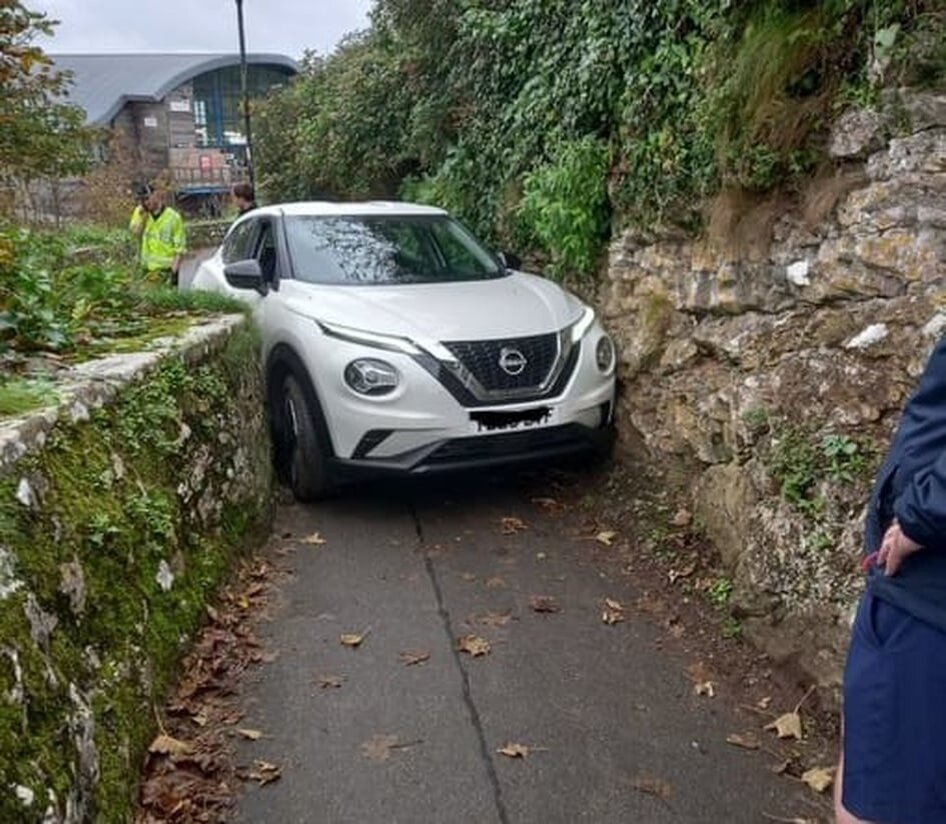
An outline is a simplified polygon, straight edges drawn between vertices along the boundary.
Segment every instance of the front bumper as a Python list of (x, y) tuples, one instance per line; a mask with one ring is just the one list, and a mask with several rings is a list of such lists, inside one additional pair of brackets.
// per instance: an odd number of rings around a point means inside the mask
[(595, 428), (575, 423), (531, 429), (445, 439), (391, 458), (355, 459), (333, 459), (331, 469), (336, 480), (340, 482), (397, 476), (422, 476), (514, 465), (520, 467), (559, 461), (578, 456), (607, 456), (614, 442), (614, 428), (610, 418), (610, 404), (606, 403), (601, 410), (602, 424)]

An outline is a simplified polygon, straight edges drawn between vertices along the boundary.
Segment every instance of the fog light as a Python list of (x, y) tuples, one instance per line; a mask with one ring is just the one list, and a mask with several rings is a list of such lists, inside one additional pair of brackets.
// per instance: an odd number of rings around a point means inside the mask
[(344, 379), (347, 385), (354, 391), (363, 395), (376, 396), (388, 394), (395, 390), (399, 382), (399, 374), (395, 367), (383, 361), (374, 359), (359, 359), (349, 363), (344, 372)]
[(606, 373), (610, 372), (614, 365), (615, 357), (615, 349), (612, 339), (607, 335), (603, 335), (598, 341), (596, 348), (596, 363), (598, 368), (602, 373)]

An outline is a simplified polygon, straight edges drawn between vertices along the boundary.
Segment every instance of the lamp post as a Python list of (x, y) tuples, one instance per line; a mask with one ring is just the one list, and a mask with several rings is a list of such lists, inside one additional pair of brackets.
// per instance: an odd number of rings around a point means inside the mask
[(240, 55), (241, 79), (241, 93), (244, 116), (244, 122), (246, 145), (246, 161), (248, 177), (250, 185), (254, 185), (254, 174), (253, 167), (250, 113), (247, 84), (247, 70), (243, 14), (243, 0), (235, 0), (237, 9)]

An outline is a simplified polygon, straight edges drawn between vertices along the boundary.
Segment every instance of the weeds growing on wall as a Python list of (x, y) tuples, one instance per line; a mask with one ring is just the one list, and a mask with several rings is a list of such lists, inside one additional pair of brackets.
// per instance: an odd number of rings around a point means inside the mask
[(702, 199), (726, 186), (761, 192), (788, 187), (824, 162), (828, 121), (844, 105), (873, 103), (883, 83), (938, 83), (946, 76), (944, 13), (939, 0), (755, 0), (737, 4), (726, 0), (517, 0), (502, 4), (477, 0), (377, 0), (370, 28), (325, 59), (310, 59), (298, 80), (258, 108), (258, 160), (270, 198), (404, 196), (449, 208), (494, 243), (540, 253), (555, 274), (592, 274), (613, 225), (629, 225), (646, 235), (672, 225), (696, 231), (701, 225)]

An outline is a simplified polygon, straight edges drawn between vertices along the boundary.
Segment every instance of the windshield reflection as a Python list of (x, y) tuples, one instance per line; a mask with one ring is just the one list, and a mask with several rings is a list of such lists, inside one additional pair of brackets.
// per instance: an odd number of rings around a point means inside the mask
[(464, 227), (447, 216), (290, 216), (286, 218), (286, 229), (295, 275), (300, 281), (357, 285), (431, 283), (490, 279), (505, 276), (505, 270), (487, 250), (482, 247)]

